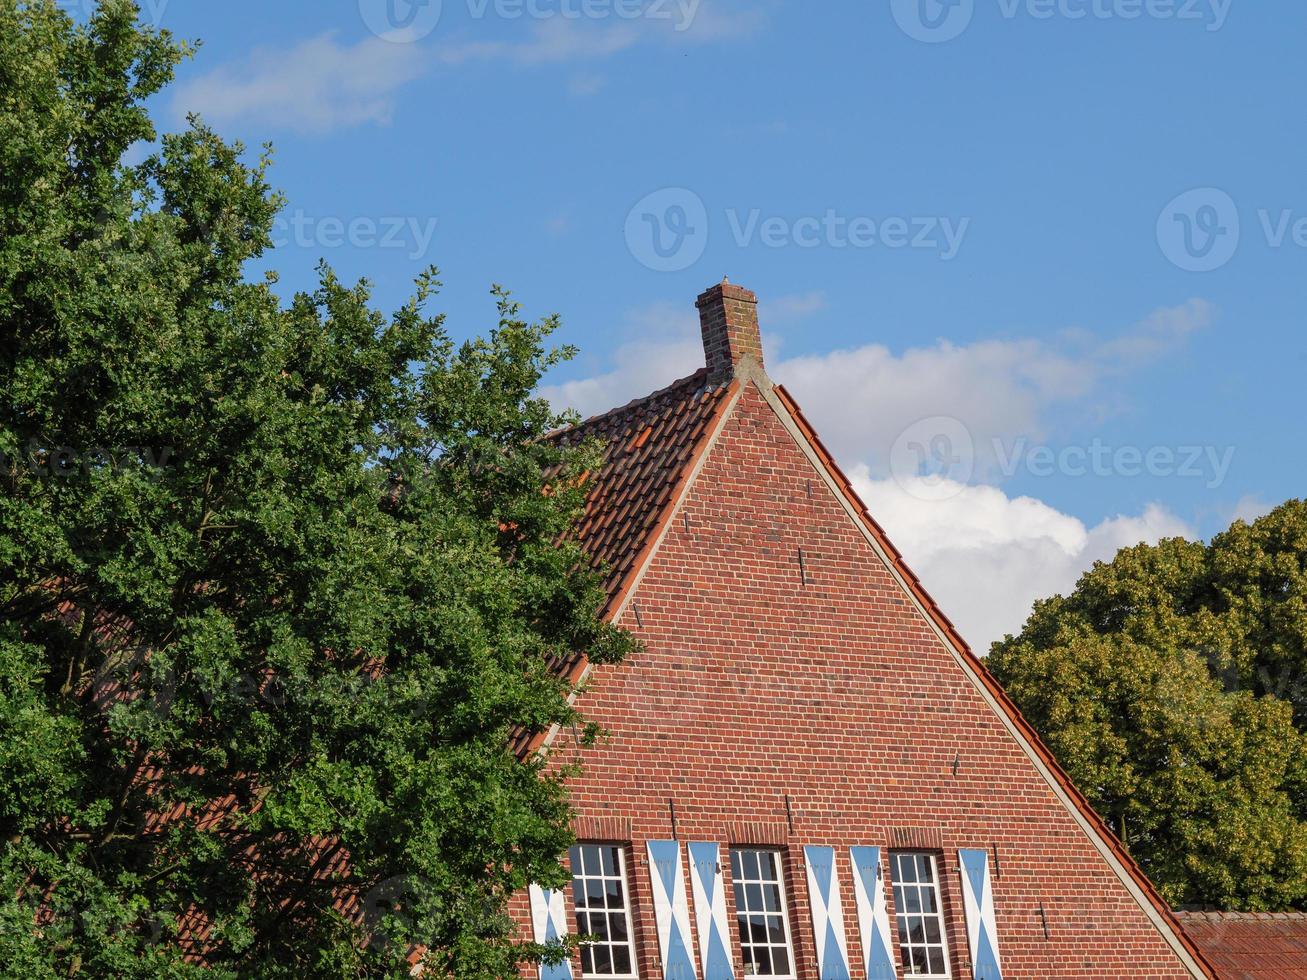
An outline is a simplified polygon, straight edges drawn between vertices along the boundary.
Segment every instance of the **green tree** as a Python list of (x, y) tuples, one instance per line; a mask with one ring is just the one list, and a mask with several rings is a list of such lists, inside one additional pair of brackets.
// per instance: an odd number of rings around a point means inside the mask
[(996, 644), (986, 662), (1082, 789), (1172, 904), (1266, 911), (1307, 907), (1307, 552), (1307, 502), (1291, 501), (1252, 524), (1240, 521), (1206, 545), (1177, 539), (1122, 550), (1111, 563), (1099, 563), (1081, 579), (1073, 593), (1039, 602), (1021, 634)]
[(200, 970), (182, 954), (202, 947), (217, 976), (407, 976), (404, 955), (421, 941), (434, 976), (503, 977), (540, 950), (519, 946), (505, 903), (531, 880), (562, 883), (558, 857), (570, 841), (564, 780), (508, 751), (510, 733), (576, 720), (549, 660), (582, 649), (601, 662), (621, 657), (631, 640), (596, 616), (603, 594), (575, 546), (558, 543), (577, 516), (592, 449), (567, 450), (539, 437), (561, 421), (533, 392), (543, 372), (571, 352), (545, 346), (555, 321), (529, 325), (498, 289), (498, 323), (485, 338), (457, 345), (425, 306), (437, 285), (433, 271), (420, 278), (412, 301), (389, 317), (372, 310), (366, 282), (349, 288), (323, 266), (318, 289), (282, 305), (268, 281), (246, 281), (245, 263), (266, 251), (280, 200), (267, 185), (267, 167), (194, 120), (138, 166), (123, 164), (126, 149), (157, 137), (143, 103), (167, 84), (187, 47), (140, 25), (134, 3), (108, 0), (82, 25), (49, 3), (0, 0), (0, 794), (0, 971), (6, 976), (184, 977)]

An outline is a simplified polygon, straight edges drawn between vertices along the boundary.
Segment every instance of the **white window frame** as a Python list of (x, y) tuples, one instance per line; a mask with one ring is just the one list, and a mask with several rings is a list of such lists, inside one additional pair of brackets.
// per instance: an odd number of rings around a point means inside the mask
[[(915, 850), (892, 850), (890, 854), (891, 881), (894, 899), (895, 927), (895, 940), (902, 977), (914, 980), (952, 980), (951, 959), (945, 918), (939, 860), (935, 852)], [(900, 921), (908, 916), (920, 917), (924, 920), (930, 917), (931, 913), (906, 911), (902, 899), (903, 889), (910, 888), (920, 890), (928, 886), (933, 892), (935, 911), (933, 915), (938, 925), (940, 939), (938, 943), (908, 941), (906, 945), (912, 949), (927, 950), (938, 947), (942, 954), (944, 971), (939, 973), (921, 973), (911, 972), (911, 959), (905, 959), (905, 946), (900, 936)], [(932, 879), (928, 884), (918, 880), (911, 882), (900, 882), (900, 857), (909, 857), (915, 860), (924, 858), (929, 862)]]
[[(756, 974), (749, 971), (752, 960), (744, 955), (745, 940), (741, 930), (740, 915), (763, 910), (741, 909), (737, 900), (735, 906), (737, 946), (744, 961), (744, 980), (796, 980), (797, 963), (794, 953), (786, 887), (786, 865), (784, 852), (775, 848), (751, 846), (734, 846), (730, 848), (733, 900), (740, 886), (750, 884), (763, 886), (774, 885), (778, 891), (779, 916), (781, 921), (785, 942), (784, 946), (789, 964), (789, 973)], [(770, 855), (775, 863), (776, 875), (775, 881), (761, 878), (761, 864), (759, 878), (737, 877), (735, 871), (735, 855), (749, 853)], [(748, 947), (763, 946), (769, 949), (780, 948), (779, 944), (770, 943), (760, 944), (749, 941)], [(743, 871), (743, 858), (739, 863)]]
[[(586, 882), (606, 883), (616, 881), (622, 890), (622, 915), (626, 922), (626, 943), (614, 942), (612, 938), (582, 943), (582, 975), (603, 980), (639, 980), (639, 964), (635, 955), (635, 931), (631, 922), (631, 884), (626, 872), (626, 845), (607, 840), (577, 840), (568, 856), (572, 875), (572, 920), (579, 936), (592, 936), (588, 929), (580, 928), (580, 912), (591, 916), (591, 907), (580, 904), (576, 895), (576, 882), (582, 882), (582, 895), (586, 894)], [(630, 973), (600, 973), (584, 968), (587, 951), (596, 946), (607, 946), (609, 951), (609, 963), (612, 963), (612, 950), (625, 948), (631, 963)], [(617, 851), (617, 874), (605, 874), (602, 861), (598, 873), (592, 872), (588, 861), (581, 861), (585, 868), (579, 868), (575, 858), (581, 856), (585, 848), (598, 848), (602, 851)], [(600, 915), (609, 916), (614, 910), (605, 905)], [(612, 937), (612, 925), (609, 924), (609, 937)], [(609, 894), (605, 886), (604, 895)]]

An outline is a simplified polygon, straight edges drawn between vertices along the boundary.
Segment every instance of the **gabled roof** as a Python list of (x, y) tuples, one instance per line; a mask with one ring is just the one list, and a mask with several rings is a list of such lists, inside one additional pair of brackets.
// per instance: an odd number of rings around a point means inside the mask
[[(761, 352), (753, 294), (725, 281), (698, 297), (709, 367), (646, 397), (555, 434), (553, 438), (574, 442), (596, 437), (606, 442), (605, 462), (587, 499), (585, 515), (576, 533), (597, 567), (608, 566), (606, 616), (617, 618), (694, 477), (696, 465), (720, 429), (742, 385), (755, 384), (865, 530), (868, 537), (913, 600), (984, 691), (1013, 734), (1057, 787), (1069, 809), (1080, 817), (1088, 834), (1102, 845), (1101, 852), (1137, 890), (1138, 900), (1151, 911), (1158, 927), (1204, 974), (1218, 976), (1138, 865), (1062, 769), (1052, 753), (928, 593), (870, 513), (787, 391), (770, 382), (755, 351)], [(516, 733), (513, 749), (528, 755), (547, 744), (553, 733)], [(589, 667), (580, 653), (557, 667), (573, 684), (581, 681)]]
[[(705, 368), (660, 390), (549, 436), (564, 444), (575, 445), (598, 439), (603, 445), (603, 462), (598, 472), (587, 475), (589, 487), (584, 516), (572, 533), (589, 556), (592, 566), (602, 572), (608, 597), (602, 614), (613, 618), (632, 587), (703, 452), (738, 387), (737, 383), (712, 384)], [(521, 759), (530, 756), (546, 742), (549, 732), (518, 728), (509, 734), (510, 749)], [(578, 653), (549, 666), (574, 685), (588, 668), (585, 655)], [(558, 477), (558, 471), (545, 471), (546, 481)]]
[(724, 407), (734, 384), (710, 385), (706, 368), (661, 390), (552, 435), (555, 440), (572, 445), (598, 438), (604, 445), (604, 462), (599, 472), (591, 475), (585, 515), (574, 534), (597, 568), (603, 568), (609, 597), (608, 610), (615, 608), (646, 551), (708, 433)]
[(1307, 913), (1179, 912), (1177, 917), (1224, 980), (1307, 980)]

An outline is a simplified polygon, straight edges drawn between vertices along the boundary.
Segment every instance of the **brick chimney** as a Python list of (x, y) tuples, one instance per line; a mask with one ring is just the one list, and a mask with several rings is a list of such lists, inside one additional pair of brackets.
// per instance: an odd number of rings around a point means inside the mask
[(763, 366), (763, 356), (757, 312), (757, 299), (753, 292), (724, 279), (721, 283), (711, 287), (698, 297), (696, 304), (700, 314), (701, 328), (710, 383), (719, 384), (732, 379), (742, 359), (751, 358), (761, 370)]

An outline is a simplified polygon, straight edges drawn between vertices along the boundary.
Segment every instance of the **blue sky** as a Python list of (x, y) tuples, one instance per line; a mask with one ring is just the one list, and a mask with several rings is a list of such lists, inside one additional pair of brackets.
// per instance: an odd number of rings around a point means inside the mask
[(445, 0), (415, 7), (406, 0), (145, 1), (146, 18), (205, 45), (156, 109), (167, 129), (196, 109), (227, 136), (276, 144), (274, 183), (289, 196), (283, 243), (269, 259), (289, 289), (312, 286), (319, 256), (346, 278), (370, 277), (382, 307), (398, 306), (420, 268), (435, 262), (446, 285), (438, 304), (459, 336), (492, 326), (491, 282), (510, 286), (531, 317), (557, 311), (583, 355), (551, 380), (550, 395), (587, 412), (639, 395), (699, 366), (693, 297), (724, 275), (760, 293), (770, 372), (795, 393), (909, 558), (977, 646), (1019, 625), (1033, 597), (1070, 587), (1078, 573), (1119, 546), (1172, 533), (1205, 536), (1303, 491), (1302, 394), (1307, 348), (1301, 309), (1307, 261), (1307, 136), (1301, 122), (1307, 5), (1289, 0), (768, 0)]

